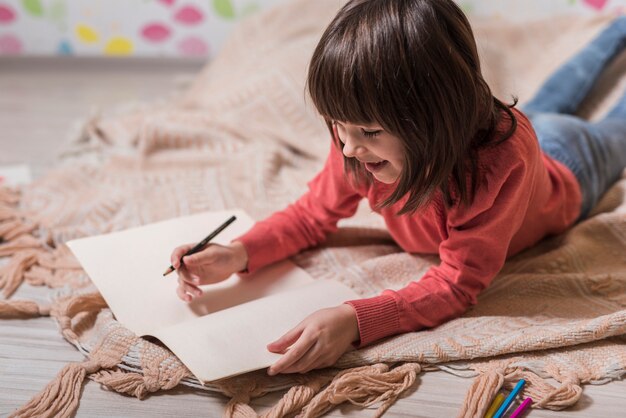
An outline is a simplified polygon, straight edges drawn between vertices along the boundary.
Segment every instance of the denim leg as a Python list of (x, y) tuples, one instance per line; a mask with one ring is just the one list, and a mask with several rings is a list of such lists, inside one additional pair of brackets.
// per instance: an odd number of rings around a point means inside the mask
[(626, 15), (615, 19), (595, 38), (584, 48), (552, 74), (535, 95), (523, 108), (529, 112), (540, 112), (574, 114), (595, 83), (602, 71), (626, 46)]
[(616, 119), (626, 121), (626, 92), (608, 113), (605, 115), (604, 119)]
[(570, 115), (538, 113), (528, 115), (537, 134), (541, 147), (547, 155), (560, 162), (572, 170), (580, 185), (582, 194), (582, 205), (580, 219), (585, 218), (597, 203), (600, 198), (619, 177), (626, 165), (626, 119), (606, 118), (600, 122), (592, 123)]

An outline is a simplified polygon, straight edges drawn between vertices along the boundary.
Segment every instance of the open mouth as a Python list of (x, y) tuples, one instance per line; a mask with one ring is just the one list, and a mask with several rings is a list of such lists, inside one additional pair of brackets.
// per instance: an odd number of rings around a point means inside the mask
[(365, 163), (365, 167), (368, 171), (373, 172), (374, 172), (378, 171), (382, 169), (387, 165), (388, 161), (384, 160), (379, 162), (373, 163), (374, 162)]

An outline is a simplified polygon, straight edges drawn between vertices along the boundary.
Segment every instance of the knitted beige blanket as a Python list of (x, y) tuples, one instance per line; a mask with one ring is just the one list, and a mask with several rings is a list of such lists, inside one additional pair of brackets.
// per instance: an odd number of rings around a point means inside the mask
[[(303, 94), (306, 65), (317, 39), (342, 2), (337, 0), (296, 0), (254, 17), (241, 24), (217, 59), (205, 68), (184, 93), (167, 101), (138, 106), (92, 118), (83, 125), (58, 168), (22, 190), (0, 190), (0, 256), (10, 257), (0, 272), (0, 285), (6, 298), (0, 301), (0, 318), (54, 316), (65, 338), (87, 356), (83, 363), (67, 365), (56, 378), (13, 416), (71, 416), (77, 405), (85, 376), (121, 393), (142, 397), (180, 385), (200, 386), (176, 357), (155, 342), (139, 338), (120, 325), (63, 243), (74, 238), (98, 234), (201, 211), (241, 207), (258, 220), (297, 198), (322, 164), (330, 144), (326, 129)], [(475, 379), (458, 416), (482, 416), (495, 392), (525, 377), (524, 396), (532, 396), (536, 408), (562, 409), (578, 401), (584, 384), (605, 382), (622, 377), (626, 368), (626, 176), (608, 192), (589, 219), (510, 260), (476, 305), (462, 317), (432, 330), (405, 334), (342, 356), (335, 368), (302, 375), (267, 377), (263, 371), (214, 382), (202, 388), (228, 394), (227, 416), (257, 416), (248, 405), (250, 399), (275, 390), (291, 388), (265, 416), (319, 416), (345, 401), (361, 406), (378, 405), (379, 416), (425, 371), (440, 369)], [(515, 93), (524, 103), (542, 79), (598, 32), (609, 18), (586, 20), (570, 17), (526, 24), (474, 22), (487, 77), (499, 97), (507, 101)], [(326, 246), (302, 253), (293, 260), (315, 277), (339, 280), (366, 297), (419, 278), (437, 258), (403, 253), (391, 242), (379, 217), (363, 206), (353, 219), (345, 220)], [(626, 60), (621, 59), (609, 68), (581, 113), (590, 117), (600, 116), (622, 90)], [(58, 291), (51, 305), (9, 298), (23, 281)]]

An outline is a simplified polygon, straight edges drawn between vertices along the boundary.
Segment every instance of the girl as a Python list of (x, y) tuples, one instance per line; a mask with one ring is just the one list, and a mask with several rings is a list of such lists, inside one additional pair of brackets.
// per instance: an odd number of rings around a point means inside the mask
[(442, 262), (399, 291), (386, 290), (376, 297), (349, 301), (339, 306), (315, 312), (267, 347), (271, 352), (286, 353), (267, 370), (269, 374), (303, 372), (332, 365), (345, 352), (354, 347), (362, 347), (388, 336), (435, 326), (461, 315), (498, 273), (507, 258), (531, 246), (549, 234), (558, 234), (586, 215), (626, 165), (626, 97), (601, 121), (593, 124), (572, 116), (606, 64), (623, 48), (626, 37), (626, 17), (616, 20), (579, 54), (551, 77), (525, 109), (526, 114), (497, 100), (482, 77), (474, 37), (466, 17), (452, 0), (350, 0), (328, 26), (313, 54), (308, 73), (308, 90), (314, 104), (327, 123), (333, 141), (323, 170), (309, 184), (310, 190), (292, 205), (260, 222), (228, 246), (212, 245), (179, 263), (189, 244), (173, 250), (171, 263), (179, 272), (178, 296), (187, 301), (202, 293), (198, 286), (218, 282), (237, 272), (249, 272), (323, 242), (327, 234), (336, 230), (337, 220), (354, 215), (361, 198), (367, 198), (373, 210), (382, 215), (392, 237), (406, 252), (438, 254)]

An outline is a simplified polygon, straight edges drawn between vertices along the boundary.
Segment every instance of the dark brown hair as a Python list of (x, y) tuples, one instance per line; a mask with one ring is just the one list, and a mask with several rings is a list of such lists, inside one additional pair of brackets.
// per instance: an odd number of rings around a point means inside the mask
[[(469, 22), (459, 7), (451, 0), (351, 0), (341, 9), (322, 35), (310, 62), (307, 82), (309, 94), (316, 108), (325, 119), (332, 134), (333, 120), (361, 124), (378, 123), (388, 132), (402, 140), (406, 152), (403, 169), (395, 189), (379, 206), (383, 207), (393, 204), (409, 193), (409, 198), (399, 214), (413, 212), (430, 201), (437, 190), (441, 190), (448, 207), (456, 202), (471, 203), (479, 180), (477, 163), (479, 147), (502, 142), (512, 135), (516, 128), (517, 121), (510, 107), (495, 98), (481, 74), (476, 44)], [(358, 181), (371, 181), (371, 176), (355, 158), (345, 158), (345, 168)], [(498, 123), (505, 113), (510, 121), (507, 132), (497, 132)]]

